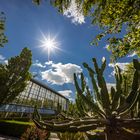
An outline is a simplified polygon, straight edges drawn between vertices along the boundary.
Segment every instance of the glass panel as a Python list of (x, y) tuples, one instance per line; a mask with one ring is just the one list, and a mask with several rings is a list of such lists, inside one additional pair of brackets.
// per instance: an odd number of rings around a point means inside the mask
[(66, 110), (67, 104), (66, 99), (56, 94), (49, 90), (44, 88), (45, 87), (41, 87), (35, 83), (34, 83), (30, 81), (24, 91), (20, 93), (20, 95), (16, 97), (14, 101), (12, 102), (14, 103), (26, 105), (35, 106), (35, 104), (38, 104), (38, 107), (45, 108), (54, 109), (56, 110), (61, 107), (62, 110)]

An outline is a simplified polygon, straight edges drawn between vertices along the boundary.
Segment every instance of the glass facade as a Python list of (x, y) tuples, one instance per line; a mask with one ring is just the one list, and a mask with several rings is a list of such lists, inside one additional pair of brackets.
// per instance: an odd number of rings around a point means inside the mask
[(23, 114), (29, 114), (33, 113), (34, 109), (34, 107), (36, 104), (39, 110), (39, 113), (44, 114), (54, 114), (59, 110), (66, 111), (68, 108), (69, 100), (57, 92), (50, 88), (46, 85), (45, 85), (34, 79), (31, 79), (28, 83), (28, 84), (23, 92), (20, 93), (11, 104), (2, 105), (0, 108), (0, 114), (4, 112), (5, 114), (6, 112), (5, 116), (6, 118), (8, 114), (17, 113), (21, 113), (21, 116), (23, 116)]
[(13, 104), (27, 105), (28, 106), (34, 107), (36, 104), (38, 107), (39, 108), (44, 108), (48, 109), (57, 110), (61, 108), (61, 110), (65, 111), (66, 109), (67, 111), (69, 100), (52, 89), (41, 83), (33, 79), (30, 80), (28, 84), (24, 91), (20, 93), (20, 95), (16, 97), (16, 98), (13, 102)]

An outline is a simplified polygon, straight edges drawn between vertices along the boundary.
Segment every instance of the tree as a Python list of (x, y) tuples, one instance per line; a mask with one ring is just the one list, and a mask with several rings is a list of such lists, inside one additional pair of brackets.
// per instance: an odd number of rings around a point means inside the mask
[(20, 54), (21, 55), (13, 57), (8, 60), (8, 64), (0, 64), (0, 105), (9, 103), (13, 101), (18, 94), (24, 90), (26, 86), (27, 82), (31, 77), (31, 75), (29, 71), (30, 65), (31, 67), (32, 59), (32, 55), (31, 51), (27, 48), (24, 48)]
[[(102, 31), (101, 33), (97, 35), (95, 39), (94, 40), (93, 38), (92, 45), (98, 45), (98, 43), (103, 37), (107, 37), (107, 39), (109, 45), (108, 46), (108, 50), (112, 52), (112, 60), (125, 56), (129, 53), (137, 53), (139, 57), (140, 55), (140, 48), (139, 50), (140, 42), (140, 9), (140, 1), (138, 0), (120, 0), (116, 1), (110, 0), (74, 0), (77, 7), (84, 16), (88, 16), (91, 17), (91, 23), (95, 25), (99, 26)], [(56, 7), (57, 7), (59, 12), (63, 13), (70, 5), (72, 0), (50, 0), (51, 4)], [(122, 37), (117, 37), (115, 34), (121, 33), (123, 28), (125, 28), (126, 32), (124, 36)], [(41, 0), (32, 0), (38, 5), (41, 3)], [(112, 33), (112, 37), (108, 37), (109, 36), (111, 35)]]
[(128, 91), (130, 89), (132, 81), (133, 81), (133, 77), (135, 70), (133, 63), (128, 63), (130, 64), (127, 64), (122, 74), (124, 74), (122, 75), (126, 78), (128, 87), (129, 88)]
[(0, 47), (4, 47), (4, 44), (8, 42), (7, 38), (4, 33), (5, 29), (5, 22), (6, 18), (4, 12), (1, 12), (0, 15)]
[[(133, 63), (128, 63), (130, 64), (126, 65), (126, 67), (123, 73), (122, 72), (124, 79), (125, 77), (125, 81), (127, 82), (125, 82), (127, 85), (127, 91), (130, 91), (131, 87), (131, 84), (133, 80), (133, 77), (135, 70)], [(132, 110), (131, 111), (131, 116), (136, 118), (140, 118), (140, 95), (136, 104)]]
[[(92, 94), (93, 94), (89, 89), (86, 83), (83, 73), (81, 75), (81, 80), (80, 78), (81, 83), (79, 85), (79, 81), (76, 75), (74, 75), (75, 87), (76, 87), (77, 95), (82, 99), (82, 103), (88, 107), (88, 108), (84, 107), (84, 109), (78, 106), (77, 107), (82, 113), (84, 117), (74, 118), (68, 118), (68, 117), (64, 120), (58, 121), (60, 120), (45, 121), (46, 123), (43, 122), (38, 119), (37, 115), (34, 114), (34, 118), (33, 119), (35, 123), (38, 127), (42, 129), (46, 129), (47, 131), (62, 132), (85, 132), (91, 130), (99, 129), (100, 127), (105, 129), (104, 130), (106, 140), (118, 140), (131, 139), (136, 135), (126, 130), (130, 130), (132, 129), (139, 132), (140, 130), (140, 118), (134, 119), (129, 117), (129, 113), (136, 105), (138, 101), (139, 103), (140, 91), (140, 62), (134, 58), (133, 62), (135, 70), (133, 77), (133, 81), (131, 86), (131, 90), (128, 94), (124, 93), (126, 92), (127, 84), (124, 88), (125, 79), (124, 79), (120, 69), (117, 65), (115, 68), (116, 88), (113, 87), (112, 86), (110, 92), (107, 88), (107, 87), (103, 74), (104, 71), (106, 66), (106, 62), (104, 58), (101, 67), (99, 67), (97, 63), (95, 58), (93, 58), (93, 61), (95, 70), (88, 66), (88, 64), (84, 63), (84, 67), (88, 70), (92, 85), (95, 96), (92, 99)], [(94, 113), (91, 117), (87, 114), (90, 112)], [(139, 133), (137, 139), (139, 139), (140, 135)]]

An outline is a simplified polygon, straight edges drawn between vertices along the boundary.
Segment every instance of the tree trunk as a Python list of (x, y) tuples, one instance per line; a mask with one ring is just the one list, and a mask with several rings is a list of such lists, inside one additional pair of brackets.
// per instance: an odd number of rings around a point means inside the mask
[(121, 140), (120, 137), (117, 136), (117, 130), (115, 128), (109, 127), (107, 126), (105, 130), (105, 140)]

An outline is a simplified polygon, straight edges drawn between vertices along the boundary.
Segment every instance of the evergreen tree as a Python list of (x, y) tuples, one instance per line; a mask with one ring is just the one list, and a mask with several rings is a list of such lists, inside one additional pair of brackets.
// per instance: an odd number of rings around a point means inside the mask
[(6, 35), (4, 34), (5, 28), (5, 22), (6, 18), (4, 12), (1, 12), (0, 15), (0, 47), (4, 47), (4, 44), (8, 42)]
[(13, 101), (15, 97), (19, 95), (19, 93), (23, 91), (25, 89), (27, 82), (31, 77), (31, 75), (29, 71), (30, 65), (31, 67), (32, 59), (32, 55), (31, 51), (27, 48), (24, 48), (20, 54), (21, 55), (13, 57), (8, 60), (8, 64), (0, 64), (0, 105), (9, 103)]

